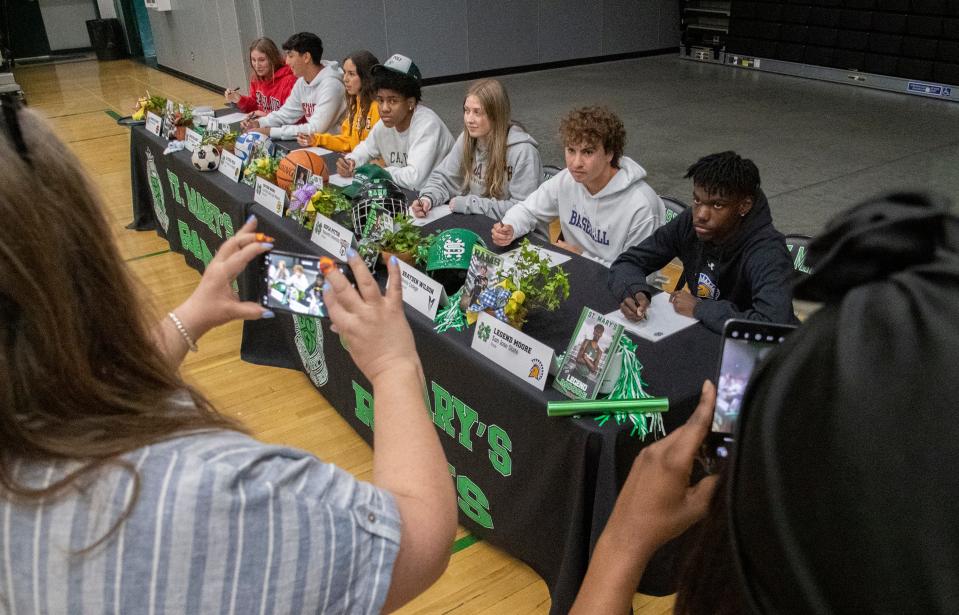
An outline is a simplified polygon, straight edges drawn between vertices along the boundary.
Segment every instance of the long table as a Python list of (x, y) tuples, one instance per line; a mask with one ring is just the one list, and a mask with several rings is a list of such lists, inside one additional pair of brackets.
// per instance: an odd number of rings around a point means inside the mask
[[(427, 317), (407, 308), (429, 389), (430, 410), (455, 479), (461, 523), (473, 533), (527, 563), (543, 577), (551, 593), (553, 614), (568, 611), (588, 566), (589, 555), (610, 514), (618, 492), (638, 451), (648, 443), (630, 435), (630, 426), (609, 421), (602, 425), (592, 418), (547, 418), (546, 401), (564, 397), (549, 386), (541, 393), (469, 348), (473, 329), (436, 333)], [(219, 245), (252, 212), (260, 219), (258, 229), (274, 237), (276, 249), (321, 254), (306, 229), (253, 203), (253, 188), (230, 182), (219, 173), (197, 173), (190, 164), (188, 151), (162, 156), (166, 142), (136, 127), (131, 138), (135, 224), (141, 229), (153, 223), (174, 249), (184, 254), (189, 264), (200, 269)], [(303, 370), (324, 397), (366, 442), (373, 442), (372, 387), (355, 367), (327, 320), (278, 314), (276, 319), (246, 322), (240, 355), (247, 362)], [(682, 424), (694, 409), (703, 379), (713, 375), (719, 348), (718, 337), (698, 324), (656, 343), (636, 339), (644, 378), (652, 394), (670, 398), (670, 411), (663, 417), (667, 432)], [(607, 269), (578, 255), (564, 265), (570, 276), (571, 296), (556, 312), (531, 315), (524, 332), (562, 352), (585, 304), (604, 313), (617, 307), (605, 286)], [(677, 542), (663, 547), (648, 567), (639, 589), (658, 596), (674, 591)], [(454, 215), (436, 221), (424, 231), (466, 227), (478, 233), (496, 253), (488, 234), (493, 221), (482, 216)], [(239, 279), (241, 295), (252, 299), (256, 283), (252, 271)], [(156, 223), (161, 214), (170, 219), (165, 226)]]

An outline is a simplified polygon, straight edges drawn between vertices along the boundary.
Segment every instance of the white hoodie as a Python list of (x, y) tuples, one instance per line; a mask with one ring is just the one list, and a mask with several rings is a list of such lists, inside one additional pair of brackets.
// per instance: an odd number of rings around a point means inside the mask
[[(259, 123), (260, 127), (271, 127), (270, 137), (274, 139), (295, 139), (299, 133), (320, 133), (339, 134), (340, 121), (346, 110), (345, 90), (342, 80), (343, 72), (335, 61), (321, 60), (323, 67), (310, 83), (302, 77), (297, 79), (288, 98), (280, 109), (260, 118)], [(301, 125), (295, 123), (305, 116), (307, 121)]]
[(382, 158), (386, 165), (385, 169), (397, 185), (415, 191), (419, 190), (431, 172), (443, 159), (451, 149), (454, 139), (442, 120), (430, 109), (421, 104), (415, 107), (410, 125), (405, 131), (399, 132), (393, 127), (388, 127), (381, 121), (374, 125), (366, 139), (358, 144), (346, 158), (355, 160), (357, 168), (376, 158)]
[(514, 227), (514, 237), (525, 235), (540, 223), (548, 223), (558, 216), (564, 238), (583, 248), (583, 255), (609, 266), (626, 249), (642, 241), (661, 225), (664, 218), (664, 206), (658, 195), (644, 180), (646, 173), (642, 167), (630, 158), (622, 156), (619, 162), (620, 167), (604, 188), (594, 195), (590, 194), (583, 184), (576, 182), (566, 168), (545, 182), (524, 201), (509, 209), (503, 217), (503, 223)]

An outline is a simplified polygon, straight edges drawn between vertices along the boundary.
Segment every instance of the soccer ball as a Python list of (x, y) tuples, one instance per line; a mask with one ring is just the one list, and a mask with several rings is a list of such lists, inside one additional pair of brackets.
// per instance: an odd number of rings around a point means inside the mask
[(207, 144), (197, 147), (193, 153), (191, 159), (193, 165), (199, 172), (212, 171), (217, 169), (220, 161), (220, 154), (214, 145)]
[(259, 132), (249, 132), (239, 136), (236, 140), (234, 154), (244, 162), (261, 154), (272, 155), (274, 150), (273, 143), (269, 137)]

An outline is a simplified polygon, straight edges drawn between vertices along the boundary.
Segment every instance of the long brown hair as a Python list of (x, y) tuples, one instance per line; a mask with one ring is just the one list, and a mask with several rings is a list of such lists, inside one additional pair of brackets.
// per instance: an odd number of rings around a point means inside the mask
[(265, 37), (255, 39), (251, 44), (248, 53), (248, 62), (252, 63), (249, 58), (254, 50), (259, 51), (267, 56), (272, 68), (268, 78), (260, 78), (254, 70), (253, 74), (253, 78), (259, 81), (271, 81), (276, 73), (285, 63), (282, 55), (272, 39)]
[[(509, 179), (506, 159), (508, 135), (511, 123), (511, 111), (510, 102), (505, 89), (500, 82), (494, 79), (483, 79), (473, 84), (468, 90), (465, 98), (475, 95), (491, 123), (491, 131), (487, 139), (487, 166), (484, 176), (484, 192), (482, 196), (501, 199), (507, 196)], [(464, 130), (463, 170), (464, 180), (463, 191), (468, 190), (473, 178), (473, 169), (477, 140)]]
[(361, 82), (360, 95), (354, 95), (346, 94), (349, 113), (349, 130), (351, 135), (355, 118), (358, 112), (361, 118), (367, 118), (375, 96), (374, 81), (372, 75), (372, 67), (380, 63), (377, 59), (368, 49), (351, 52), (344, 60), (344, 64), (347, 59), (353, 62)]
[[(115, 530), (133, 507), (140, 484), (134, 468), (119, 457), (125, 453), (184, 432), (213, 429), (240, 429), (233, 421), (218, 414), (201, 394), (184, 382), (159, 349), (151, 333), (158, 320), (139, 298), (145, 292), (134, 282), (118, 252), (104, 214), (105, 207), (77, 159), (42, 118), (24, 108), (17, 113), (30, 163), (14, 150), (5, 121), (0, 126), (0, 160), (0, 464), (0, 499), (33, 501), (61, 495), (80, 478), (95, 477), (94, 472), (105, 465), (121, 465), (134, 474), (134, 494), (126, 511), (97, 545)], [(78, 468), (45, 488), (33, 488), (17, 480), (14, 470), (18, 462), (56, 462), (62, 459), (78, 463)]]

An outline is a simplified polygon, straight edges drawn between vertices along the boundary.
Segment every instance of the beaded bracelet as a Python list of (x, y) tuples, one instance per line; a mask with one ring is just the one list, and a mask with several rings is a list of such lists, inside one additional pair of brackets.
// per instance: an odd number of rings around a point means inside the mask
[(175, 326), (183, 338), (187, 343), (190, 351), (194, 352), (198, 352), (198, 346), (178, 317), (173, 312), (169, 312), (168, 316)]

